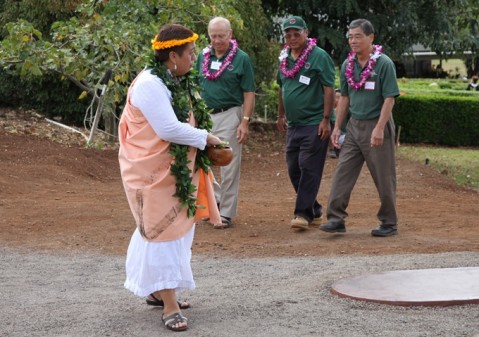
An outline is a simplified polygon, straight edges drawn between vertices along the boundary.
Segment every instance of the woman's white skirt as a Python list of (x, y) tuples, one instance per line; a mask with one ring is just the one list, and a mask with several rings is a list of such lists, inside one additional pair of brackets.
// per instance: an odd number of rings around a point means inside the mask
[(175, 241), (159, 242), (149, 242), (143, 239), (137, 228), (132, 236), (128, 249), (126, 263), (126, 280), (124, 284), (125, 288), (129, 290), (138, 296), (144, 297), (156, 291), (167, 289), (174, 289), (178, 291), (186, 290), (195, 288), (195, 284), (191, 268), (191, 253), (192, 243), (194, 236), (195, 224), (192, 229), (181, 238)]

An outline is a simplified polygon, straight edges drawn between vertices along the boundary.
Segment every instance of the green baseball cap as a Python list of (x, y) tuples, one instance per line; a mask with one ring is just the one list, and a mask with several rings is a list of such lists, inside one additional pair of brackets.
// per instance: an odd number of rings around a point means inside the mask
[(284, 31), (290, 28), (298, 29), (302, 30), (303, 29), (307, 29), (307, 27), (305, 21), (299, 16), (290, 16), (292, 17), (288, 17), (284, 22), (283, 20), (282, 29)]

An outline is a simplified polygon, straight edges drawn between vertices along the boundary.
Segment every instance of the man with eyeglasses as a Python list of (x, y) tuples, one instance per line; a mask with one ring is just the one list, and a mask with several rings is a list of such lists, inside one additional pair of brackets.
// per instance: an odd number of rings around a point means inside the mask
[(296, 199), (291, 227), (296, 230), (307, 230), (311, 224), (319, 225), (322, 214), (322, 205), (318, 203), (317, 199), (328, 148), (329, 139), (331, 131), (330, 121), (334, 100), (335, 66), (330, 56), (322, 49), (316, 46), (316, 39), (308, 38), (308, 30), (305, 22), (300, 16), (293, 16), (288, 18), (283, 22), (282, 27), (286, 43), (280, 55), (280, 61), (277, 79), (279, 86), (279, 104), (277, 126), (278, 130), (287, 132), (286, 137), (286, 158), (289, 177), (296, 193)]
[(208, 23), (208, 33), (211, 43), (197, 57), (196, 68), (200, 74), (201, 95), (210, 109), (213, 123), (212, 133), (221, 139), (228, 142), (233, 152), (233, 160), (229, 165), (220, 167), (221, 180), (219, 185), (215, 180), (215, 195), (220, 209), (222, 224), (214, 224), (214, 228), (226, 228), (232, 226), (232, 218), (236, 216), (238, 199), (242, 145), (247, 139), (249, 131), (249, 123), (254, 111), (255, 93), (254, 68), (251, 60), (247, 54), (239, 48), (237, 40), (232, 39), (232, 28), (228, 19), (221, 17), (215, 17)]
[(373, 43), (375, 35), (373, 25), (366, 19), (356, 19), (349, 24), (348, 39), (351, 51), (341, 67), (340, 78), (341, 97), (338, 104), (336, 120), (332, 135), (332, 144), (339, 149), (340, 127), (349, 112), (351, 117), (347, 125), (346, 135), (333, 179), (328, 203), (327, 218), (328, 222), (320, 226), (321, 230), (331, 233), (341, 233), (346, 231), (345, 220), (348, 214), (345, 210), (348, 206), (352, 190), (361, 172), (365, 161), (379, 195), (380, 205), (377, 215), (380, 225), (371, 231), (371, 236), (384, 237), (397, 235), (396, 184), (395, 141), (395, 128), (392, 116), (392, 110), (399, 91), (394, 64), (390, 58), (382, 53), (382, 46)]

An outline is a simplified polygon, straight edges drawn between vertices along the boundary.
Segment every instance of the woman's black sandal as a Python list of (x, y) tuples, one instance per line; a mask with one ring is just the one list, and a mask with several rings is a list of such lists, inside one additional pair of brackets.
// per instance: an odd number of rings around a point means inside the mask
[[(157, 297), (153, 295), (155, 294), (150, 294), (149, 297), (146, 298), (146, 303), (149, 305), (153, 306), (164, 307), (164, 303), (162, 299)], [(190, 308), (190, 303), (186, 301), (181, 301), (183, 302), (177, 301), (178, 305), (181, 310)]]

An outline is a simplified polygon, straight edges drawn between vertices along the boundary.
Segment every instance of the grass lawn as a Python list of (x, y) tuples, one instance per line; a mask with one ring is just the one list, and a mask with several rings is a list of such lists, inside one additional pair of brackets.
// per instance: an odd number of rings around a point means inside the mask
[(461, 95), (476, 95), (479, 93), (472, 91), (467, 91), (466, 89), (469, 81), (465, 81), (461, 79), (421, 79), (400, 78), (398, 81), (398, 85), (401, 91), (409, 92), (414, 93), (414, 92), (421, 93), (442, 93), (449, 92), (450, 94)]
[[(398, 157), (420, 162), (425, 164), (426, 162), (440, 172), (453, 178), (458, 185), (470, 187), (479, 191), (479, 148), (452, 148), (421, 145), (401, 144), (397, 152)], [(398, 80), (398, 84), (401, 90), (406, 92), (427, 93), (442, 93), (454, 95), (474, 95), (479, 98), (479, 92), (465, 90), (467, 83), (460, 79), (415, 79), (403, 78)], [(452, 64), (451, 66), (460, 66), (460, 63)], [(443, 68), (446, 65), (443, 61)]]
[(451, 177), (460, 185), (470, 187), (479, 191), (479, 149), (461, 148), (449, 148), (429, 146), (417, 145), (401, 144), (397, 151), (398, 157), (430, 165), (442, 173)]

